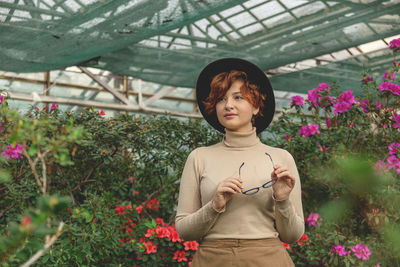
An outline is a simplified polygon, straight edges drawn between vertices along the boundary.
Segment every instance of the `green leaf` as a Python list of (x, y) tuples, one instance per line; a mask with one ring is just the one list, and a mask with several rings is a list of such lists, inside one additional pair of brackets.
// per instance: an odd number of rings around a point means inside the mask
[(9, 172), (3, 169), (0, 169), (0, 183), (7, 183), (11, 181), (11, 177)]

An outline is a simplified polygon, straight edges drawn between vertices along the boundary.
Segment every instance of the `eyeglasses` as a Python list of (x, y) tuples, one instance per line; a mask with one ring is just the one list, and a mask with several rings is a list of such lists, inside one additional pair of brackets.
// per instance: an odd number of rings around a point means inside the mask
[[(260, 189), (261, 188), (265, 188), (265, 189), (273, 186), (276, 182), (278, 178), (273, 178), (262, 185), (262, 186), (249, 189), (245, 191), (242, 191), (242, 194), (249, 195), (253, 195), (257, 193)], [(274, 162), (273, 161), (271, 156), (266, 151), (265, 154), (269, 157), (271, 161), (273, 166), (275, 166)], [(239, 177), (241, 177), (240, 173), (241, 169), (245, 163), (243, 162), (239, 168)]]

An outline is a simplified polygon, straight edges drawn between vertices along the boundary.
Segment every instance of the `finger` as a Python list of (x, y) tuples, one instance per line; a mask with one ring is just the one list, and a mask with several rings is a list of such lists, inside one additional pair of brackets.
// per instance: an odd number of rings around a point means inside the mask
[(289, 171), (282, 171), (284, 172), (277, 173), (277, 177), (279, 178), (283, 177), (287, 176), (285, 177), (290, 177), (292, 180), (293, 178), (290, 173)]
[(241, 178), (239, 177), (230, 177), (225, 180), (228, 181), (228, 180), (231, 181), (237, 181), (241, 183), (243, 182)]
[(241, 188), (243, 188), (243, 182), (238, 178), (235, 178), (231, 179), (228, 181), (236, 185)]
[(276, 164), (273, 166), (275, 170), (283, 166), (279, 164)]
[(231, 182), (228, 182), (223, 185), (225, 187), (229, 187), (238, 192), (241, 192), (241, 186), (240, 186), (236, 184)]
[(287, 169), (289, 168), (283, 167), (282, 166), (277, 169), (275, 169), (275, 173), (278, 174), (289, 170)]
[(220, 191), (222, 193), (230, 193), (232, 194), (239, 193), (230, 187), (227, 187), (225, 186), (221, 188)]

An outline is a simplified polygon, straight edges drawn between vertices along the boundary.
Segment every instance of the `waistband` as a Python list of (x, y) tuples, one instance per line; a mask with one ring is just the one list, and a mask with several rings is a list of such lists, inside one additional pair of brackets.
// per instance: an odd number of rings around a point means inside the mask
[(282, 243), (279, 238), (267, 238), (265, 239), (221, 239), (203, 240), (200, 245), (200, 247), (263, 247), (282, 246)]

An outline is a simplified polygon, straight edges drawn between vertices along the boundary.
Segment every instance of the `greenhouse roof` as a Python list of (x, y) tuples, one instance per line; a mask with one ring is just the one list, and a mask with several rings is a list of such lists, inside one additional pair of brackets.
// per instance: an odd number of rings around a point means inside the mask
[[(208, 63), (221, 57), (240, 57), (254, 62), (266, 71), (295, 62), (324, 55), (373, 41), (396, 35), (400, 32), (400, 1), (364, 0), (330, 1), (257, 0), (243, 1), (213, 0), (128, 0), (124, 1), (64, 0), (0, 0), (0, 70), (16, 72), (34, 72), (63, 69), (69, 66), (88, 66), (108, 70), (115, 74), (131, 76), (145, 80), (167, 85), (193, 88), (199, 71)], [(333, 71), (326, 67), (317, 67), (310, 71), (288, 75), (293, 76), (304, 75), (312, 79), (313, 75), (325, 75)], [(340, 71), (341, 67), (336, 64), (334, 68)]]

